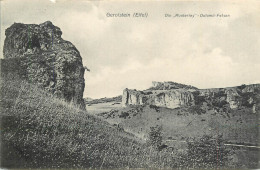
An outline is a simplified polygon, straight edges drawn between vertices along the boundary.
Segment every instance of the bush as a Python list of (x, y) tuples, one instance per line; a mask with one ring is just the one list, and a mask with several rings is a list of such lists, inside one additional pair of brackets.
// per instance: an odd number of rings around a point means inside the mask
[(158, 126), (152, 127), (150, 127), (149, 137), (148, 142), (148, 144), (155, 148), (157, 150), (159, 150), (161, 145), (162, 145), (162, 126), (156, 125)]
[(120, 113), (119, 118), (123, 118), (126, 119), (129, 115), (129, 113), (127, 112), (121, 112), (121, 115)]
[(239, 86), (238, 85), (238, 89), (243, 90), (246, 86), (247, 85), (243, 84)]
[(231, 151), (225, 148), (224, 143), (224, 141), (220, 135), (219, 136), (215, 138), (207, 135), (204, 135), (203, 137), (198, 140), (192, 141), (187, 141), (188, 147), (188, 149), (187, 154), (181, 156), (182, 162), (185, 162), (183, 166), (186, 167), (207, 168), (213, 169), (214, 168), (226, 167), (229, 161), (229, 156), (231, 155)]
[(155, 105), (149, 105), (150, 108), (156, 110), (156, 112), (157, 112), (161, 111), (158, 109), (161, 108)]
[(200, 96), (200, 92), (199, 91), (195, 91), (192, 93), (194, 97), (195, 105), (202, 105), (204, 101), (205, 102), (206, 102), (205, 97), (206, 96)]
[[(253, 92), (248, 92), (244, 93), (241, 93), (242, 99), (241, 98), (242, 102), (241, 100), (241, 105), (247, 107), (251, 107), (255, 104), (256, 98)], [(249, 101), (250, 98), (254, 99), (253, 100), (253, 101), (251, 104)]]
[(194, 106), (190, 106), (188, 110), (190, 111), (188, 112), (192, 112), (191, 113), (200, 115), (206, 113), (206, 111), (202, 109), (200, 105), (196, 105)]

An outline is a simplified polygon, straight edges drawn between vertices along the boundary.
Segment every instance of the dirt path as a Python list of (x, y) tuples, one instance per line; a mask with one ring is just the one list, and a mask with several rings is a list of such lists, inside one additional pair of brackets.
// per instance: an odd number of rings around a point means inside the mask
[(260, 149), (260, 146), (244, 145), (243, 145), (239, 144), (241, 145), (235, 144), (223, 144), (226, 146), (234, 146), (243, 147), (252, 148), (256, 148)]
[[(248, 145), (238, 144), (226, 143), (223, 145), (228, 146), (235, 146), (240, 147), (255, 148), (260, 149), (260, 146)], [(165, 142), (174, 142), (178, 141), (179, 142), (185, 143), (187, 142), (183, 140), (179, 140), (174, 139), (170, 140), (165, 140)]]

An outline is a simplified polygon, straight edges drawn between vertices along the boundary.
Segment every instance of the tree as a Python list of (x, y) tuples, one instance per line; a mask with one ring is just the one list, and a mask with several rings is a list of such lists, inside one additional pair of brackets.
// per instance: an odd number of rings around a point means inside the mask
[(162, 145), (162, 126), (157, 125), (154, 127), (150, 127), (149, 138), (149, 139), (148, 143), (152, 146), (157, 150), (159, 150), (161, 145)]

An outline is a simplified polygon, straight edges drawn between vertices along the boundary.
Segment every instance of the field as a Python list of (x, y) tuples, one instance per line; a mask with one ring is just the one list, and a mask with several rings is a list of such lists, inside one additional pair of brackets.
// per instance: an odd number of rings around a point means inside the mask
[(96, 115), (100, 113), (107, 112), (113, 109), (120, 109), (121, 107), (121, 103), (117, 102), (109, 102), (105, 103), (91, 104), (87, 105), (87, 110), (89, 114)]

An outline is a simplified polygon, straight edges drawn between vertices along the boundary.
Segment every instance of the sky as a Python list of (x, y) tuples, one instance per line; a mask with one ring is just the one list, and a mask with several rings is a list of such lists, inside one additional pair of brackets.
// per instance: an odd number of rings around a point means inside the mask
[[(14, 23), (39, 24), (49, 20), (56, 26), (60, 27), (63, 33), (62, 38), (73, 43), (80, 52), (83, 59), (83, 65), (88, 67), (91, 71), (84, 74), (86, 83), (84, 97), (99, 98), (121, 95), (124, 88), (143, 90), (148, 88), (152, 85), (152, 81), (172, 81), (195, 86), (199, 88), (211, 88), (237, 86), (243, 84), (251, 84), (260, 83), (260, 5), (260, 1), (255, 0), (239, 1), (240, 0), (226, 2), (222, 1), (188, 1), (184, 2), (178, 1), (120, 1), (50, 0), (1, 0), (1, 58), (4, 39), (4, 30)], [(231, 17), (223, 18), (172, 18), (165, 18), (166, 13), (173, 14), (227, 14)], [(107, 17), (106, 13), (128, 13), (132, 14), (135, 12), (149, 13), (147, 18), (132, 18)]]

